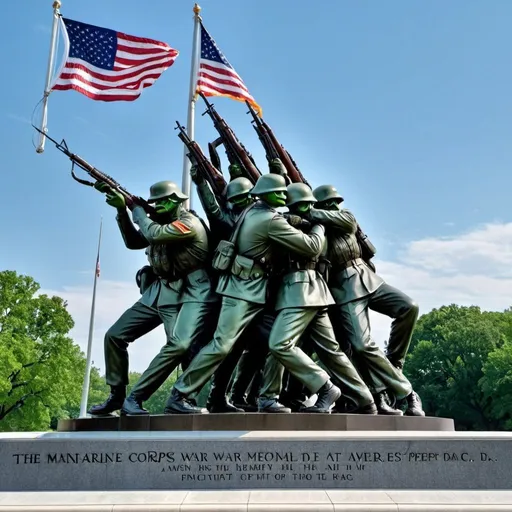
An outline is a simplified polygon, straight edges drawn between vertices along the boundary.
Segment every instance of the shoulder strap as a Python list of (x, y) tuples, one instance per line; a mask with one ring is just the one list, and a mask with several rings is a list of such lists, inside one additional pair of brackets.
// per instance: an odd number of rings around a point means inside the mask
[(235, 228), (231, 236), (229, 241), (234, 244), (236, 242), (241, 226), (246, 215), (256, 204), (257, 203), (254, 203), (243, 211), (236, 223)]

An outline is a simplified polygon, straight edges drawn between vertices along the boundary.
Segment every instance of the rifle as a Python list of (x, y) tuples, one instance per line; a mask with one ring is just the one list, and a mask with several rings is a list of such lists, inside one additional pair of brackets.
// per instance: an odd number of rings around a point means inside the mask
[(227, 184), (222, 174), (207, 158), (197, 143), (197, 142), (191, 140), (183, 126), (176, 120), (177, 127), (175, 129), (179, 130), (178, 136), (186, 146), (189, 151), (187, 155), (192, 164), (193, 165), (197, 166), (204, 179), (208, 182), (217, 198), (224, 204), (226, 200), (225, 197), (225, 191)]
[(237, 164), (245, 173), (247, 177), (254, 185), (262, 174), (257, 167), (255, 162), (252, 156), (241, 142), (237, 138), (233, 131), (215, 109), (214, 105), (209, 102), (201, 91), (199, 94), (202, 98), (207, 106), (207, 110), (202, 115), (208, 114), (212, 119), (219, 136), (215, 141), (209, 144), (209, 148), (212, 161), (220, 162), (216, 149), (219, 145), (223, 144), (230, 164)]
[[(253, 126), (266, 152), (267, 158), (269, 161), (274, 158), (279, 158), (287, 170), (288, 176), (293, 183), (303, 183), (312, 188), (305, 178), (288, 152), (278, 141), (273, 132), (266, 122), (260, 118), (247, 100), (245, 102), (253, 119)], [(375, 272), (375, 266), (371, 260), (376, 255), (376, 249), (366, 234), (362, 231), (361, 227), (357, 223), (356, 236), (362, 254), (362, 258), (370, 267)]]
[(71, 174), (73, 179), (79, 183), (86, 186), (94, 187), (95, 183), (80, 178), (75, 174), (74, 169), (75, 165), (83, 170), (98, 182), (103, 182), (111, 189), (118, 192), (125, 198), (143, 208), (151, 216), (156, 215), (156, 210), (143, 198), (132, 194), (122, 186), (112, 177), (104, 173), (90, 164), (78, 155), (71, 153), (68, 148), (67, 144), (64, 139), (59, 143), (38, 128), (32, 125), (38, 132), (44, 135), (49, 140), (54, 143), (56, 148), (70, 158), (72, 162)]
[(272, 159), (279, 158), (283, 164), (292, 183), (303, 183), (311, 187), (303, 175), (295, 162), (289, 153), (279, 142), (271, 129), (265, 121), (261, 119), (248, 101), (246, 100), (245, 102), (253, 118), (252, 125), (256, 132), (266, 152), (266, 156), (269, 163)]

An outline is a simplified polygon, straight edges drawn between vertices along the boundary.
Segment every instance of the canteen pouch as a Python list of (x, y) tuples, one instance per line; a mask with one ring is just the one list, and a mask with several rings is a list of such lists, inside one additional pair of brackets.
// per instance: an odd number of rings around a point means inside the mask
[(231, 268), (236, 256), (236, 242), (241, 225), (248, 211), (252, 209), (254, 204), (244, 210), (237, 222), (234, 230), (229, 240), (221, 240), (214, 252), (212, 259), (212, 269), (223, 272)]
[(250, 280), (253, 276), (254, 260), (238, 255), (234, 258), (233, 265), (231, 270), (231, 274), (243, 280)]
[(230, 241), (225, 240), (221, 240), (218, 245), (214, 252), (212, 260), (212, 269), (222, 272), (230, 269), (234, 261), (235, 257), (235, 245)]

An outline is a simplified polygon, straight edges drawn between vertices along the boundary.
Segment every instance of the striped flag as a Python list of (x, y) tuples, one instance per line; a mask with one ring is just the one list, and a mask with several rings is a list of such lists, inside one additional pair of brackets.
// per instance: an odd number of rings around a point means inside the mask
[(132, 101), (138, 98), (144, 88), (152, 85), (166, 69), (172, 65), (179, 54), (177, 50), (160, 41), (128, 35), (120, 32), (75, 21), (62, 17), (62, 31), (65, 42), (65, 58), (54, 84), (51, 90), (66, 90), (73, 89), (94, 100), (109, 101)]
[(96, 265), (96, 277), (99, 278), (100, 276), (100, 263), (99, 252), (98, 255)]
[(201, 48), (198, 73), (197, 92), (201, 92), (206, 96), (224, 96), (242, 102), (248, 101), (258, 113), (261, 117), (263, 111), (250, 94), (242, 79), (228, 61), (206, 29), (201, 22)]

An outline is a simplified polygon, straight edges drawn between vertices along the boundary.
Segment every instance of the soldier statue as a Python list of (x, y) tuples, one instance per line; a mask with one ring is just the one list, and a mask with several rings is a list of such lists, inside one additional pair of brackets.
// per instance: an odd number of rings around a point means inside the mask
[[(155, 277), (145, 288), (140, 299), (123, 314), (106, 333), (104, 341), (105, 347), (106, 381), (112, 390), (104, 404), (93, 406), (88, 413), (94, 415), (104, 415), (120, 409), (122, 414), (148, 414), (142, 405), (164, 382), (189, 348), (214, 327), (209, 324), (217, 318), (214, 313), (219, 301), (213, 290), (207, 269), (210, 254), (207, 231), (198, 217), (183, 209), (183, 203), (187, 198), (173, 181), (161, 181), (151, 186), (148, 202), (153, 203), (156, 211), (154, 218), (149, 218), (144, 209), (103, 184), (99, 183), (95, 187), (107, 194), (106, 202), (117, 210), (117, 221), (126, 246), (130, 249), (146, 249), (147, 258)], [(126, 397), (129, 367), (128, 345), (163, 323), (168, 341), (150, 364), (132, 390), (130, 395)], [(127, 207), (131, 210), (133, 222), (138, 225), (138, 231), (127, 213)]]
[[(258, 368), (263, 366), (268, 348), (268, 330), (266, 334), (261, 328), (254, 332), (242, 335), (228, 355), (213, 375), (206, 406), (210, 413), (244, 412), (245, 408), (233, 405), (228, 399), (228, 388), (235, 370), (246, 346), (248, 355), (243, 361), (244, 373), (254, 372), (254, 368)], [(199, 198), (216, 239), (229, 239), (230, 236), (241, 213), (256, 200), (250, 195), (253, 185), (249, 179), (240, 176), (231, 180), (226, 188), (227, 205), (222, 207), (210, 186), (196, 167), (192, 165), (191, 172), (191, 177), (196, 185)], [(230, 175), (235, 176), (240, 174), (235, 163), (229, 167)], [(258, 335), (265, 339), (256, 339)]]
[[(239, 228), (239, 234), (234, 242), (235, 255), (228, 272), (220, 276), (217, 291), (222, 297), (222, 305), (218, 324), (212, 341), (201, 350), (189, 367), (176, 382), (166, 406), (166, 412), (189, 413), (206, 412), (190, 402), (190, 396), (204, 385), (228, 354), (245, 329), (264, 314), (272, 295), (269, 291), (269, 285), (276, 260), (283, 251), (289, 251), (313, 258), (320, 252), (324, 239), (322, 226), (313, 227), (310, 233), (306, 234), (291, 226), (275, 208), (283, 206), (286, 200), (286, 189), (284, 177), (275, 174), (267, 174), (260, 177), (251, 193), (261, 199), (247, 210)], [(266, 412), (292, 412), (274, 399), (266, 402), (260, 410)], [(308, 376), (310, 380), (316, 379), (316, 375), (326, 373), (313, 364), (307, 369), (315, 374)], [(270, 364), (278, 365), (274, 358), (269, 357), (267, 364), (271, 376)]]
[[(402, 365), (408, 348), (419, 309), (408, 296), (384, 282), (382, 278), (375, 273), (363, 259), (360, 244), (356, 235), (358, 224), (351, 212), (341, 208), (342, 198), (332, 185), (323, 185), (313, 191), (316, 201), (315, 208), (310, 211), (307, 218), (312, 222), (322, 223), (326, 228), (328, 243), (327, 257), (331, 265), (329, 286), (336, 303), (335, 313), (340, 332), (335, 333), (340, 337), (347, 339), (352, 347), (354, 362), (362, 374), (370, 376), (367, 381), (373, 391), (378, 409), (380, 414), (397, 414), (395, 410), (386, 403), (384, 391), (389, 390), (398, 400), (405, 399), (407, 404), (406, 415), (424, 416), (419, 396), (413, 391), (411, 384), (398, 367)], [(369, 309), (373, 310), (393, 318), (387, 358), (374, 342), (370, 334)]]
[[(328, 314), (328, 306), (335, 303), (321, 272), (321, 257), (325, 244), (324, 227), (317, 224), (310, 229), (310, 235), (318, 234), (320, 243), (314, 254), (296, 251), (289, 247), (282, 274), (275, 307), (277, 314), (269, 339), (270, 352), (293, 376), (307, 387), (312, 394), (316, 393), (319, 397), (313, 406), (301, 408), (302, 412), (328, 413), (341, 394), (340, 389), (331, 382), (330, 375), (323, 370), (300, 348), (299, 343), (304, 336), (325, 367), (342, 385), (345, 396), (353, 402), (356, 407), (355, 412), (363, 414), (377, 414), (377, 410), (371, 393), (347, 357), (340, 349), (335, 337)], [(303, 222), (301, 216), (309, 211), (316, 200), (308, 186), (301, 183), (294, 183), (287, 186), (287, 205), (292, 216), (288, 221), (299, 226)], [(282, 376), (282, 367), (274, 367), (279, 371), (271, 378), (267, 378), (268, 364), (265, 369), (264, 382), (260, 400), (275, 400), (280, 394)]]

